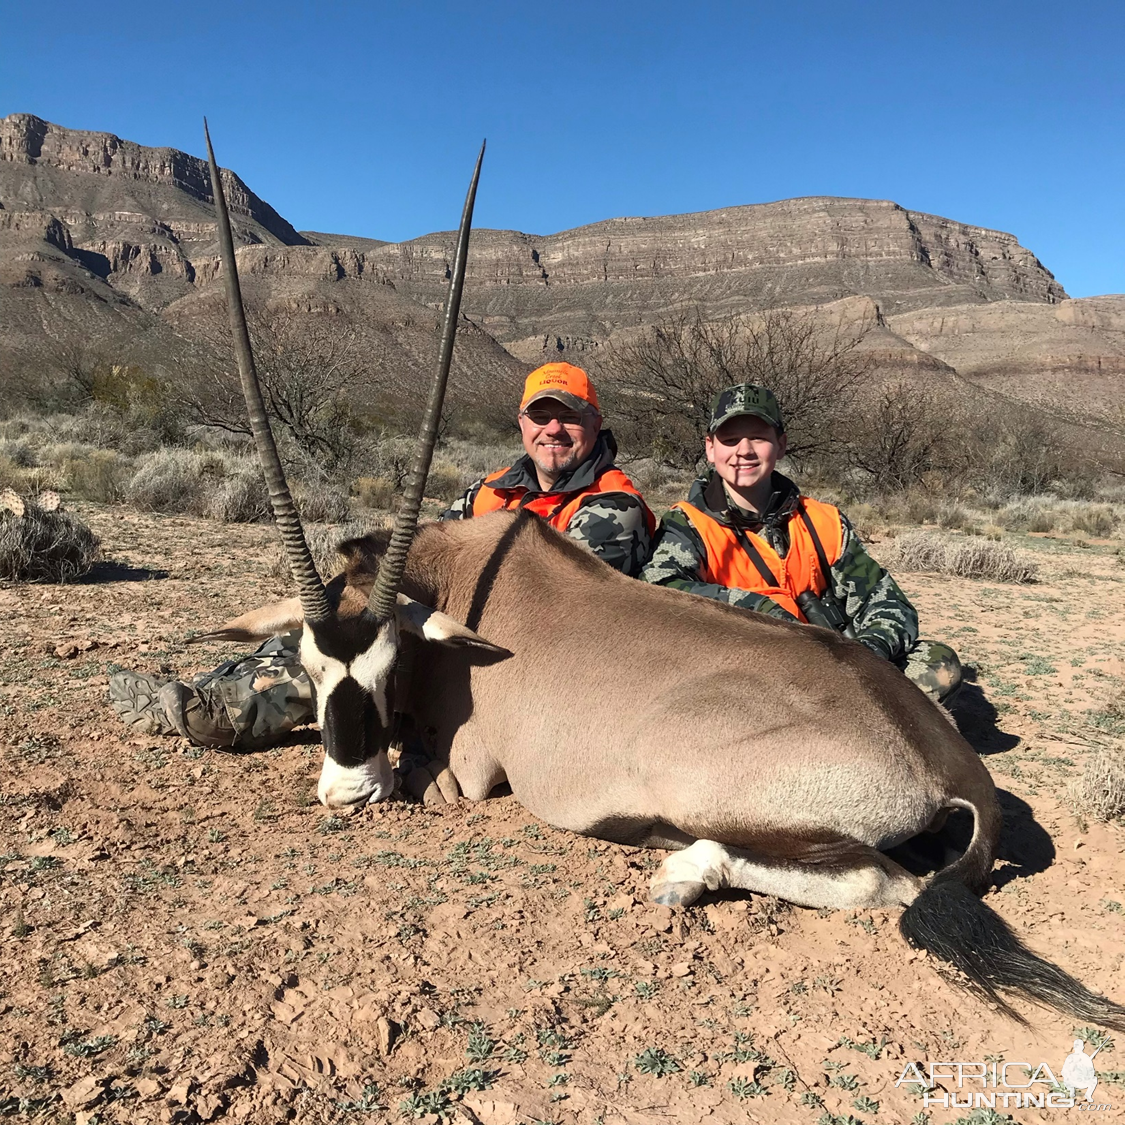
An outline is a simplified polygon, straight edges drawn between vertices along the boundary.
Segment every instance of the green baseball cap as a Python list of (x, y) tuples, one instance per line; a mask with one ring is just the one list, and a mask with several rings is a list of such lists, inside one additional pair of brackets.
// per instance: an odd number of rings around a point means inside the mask
[(768, 388), (748, 383), (744, 383), (727, 387), (718, 393), (712, 401), (710, 422), (708, 432), (713, 433), (724, 423), (732, 418), (748, 415), (760, 418), (777, 429), (782, 434), (785, 428), (780, 407), (776, 397)]

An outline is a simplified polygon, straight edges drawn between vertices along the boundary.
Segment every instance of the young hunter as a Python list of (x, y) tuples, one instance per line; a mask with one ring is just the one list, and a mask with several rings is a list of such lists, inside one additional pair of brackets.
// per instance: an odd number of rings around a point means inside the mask
[[(596, 390), (585, 371), (568, 363), (549, 363), (528, 375), (517, 415), (525, 456), (474, 484), (440, 519), (464, 519), (502, 509), (526, 509), (586, 546), (608, 564), (631, 576), (637, 576), (649, 553), (656, 520), (633, 484), (613, 463), (617, 448), (611, 432), (603, 429)], [(276, 743), (287, 731), (316, 719), (311, 686), (298, 657), (299, 633), (270, 639), (249, 657), (232, 660), (186, 684), (118, 669), (110, 678), (109, 696), (116, 713), (131, 727), (145, 733), (177, 733), (198, 745), (237, 749), (261, 748)]]
[(651, 558), (640, 575), (644, 581), (687, 591), (787, 620), (797, 620), (839, 630), (897, 666), (932, 699), (949, 704), (962, 682), (957, 653), (944, 644), (918, 639), (917, 611), (891, 576), (867, 552), (849, 521), (837, 507), (802, 496), (795, 483), (775, 470), (777, 462), (786, 454), (787, 440), (780, 406), (770, 389), (742, 383), (722, 390), (714, 400), (704, 449), (711, 469), (691, 486), (688, 499), (675, 505), (662, 519)]

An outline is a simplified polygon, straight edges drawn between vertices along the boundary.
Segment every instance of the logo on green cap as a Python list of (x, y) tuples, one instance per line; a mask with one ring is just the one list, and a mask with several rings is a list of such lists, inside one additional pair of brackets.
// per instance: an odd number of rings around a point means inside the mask
[(779, 404), (773, 392), (765, 387), (749, 383), (742, 383), (725, 388), (716, 395), (712, 403), (709, 430), (711, 434), (726, 421), (735, 417), (749, 415), (761, 418), (780, 432), (784, 432), (784, 424)]

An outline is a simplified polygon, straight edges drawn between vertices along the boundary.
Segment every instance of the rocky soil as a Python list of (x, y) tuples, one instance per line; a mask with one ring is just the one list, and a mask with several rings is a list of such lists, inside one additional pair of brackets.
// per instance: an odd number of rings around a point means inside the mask
[[(314, 732), (297, 733), (278, 749), (241, 755), (202, 751), (176, 738), (131, 737), (105, 704), (106, 663), (188, 675), (227, 654), (183, 647), (184, 634), (288, 592), (273, 574), (273, 531), (84, 506), (112, 561), (81, 585), (0, 588), (4, 643), (0, 667), (0, 1115), (82, 1123), (440, 1120), (502, 1125), (533, 1122), (952, 1122), (959, 1112), (923, 1107), (916, 1086), (894, 1086), (909, 1061), (1020, 1059), (1058, 1071), (1076, 1032), (1073, 1021), (1033, 1009), (1022, 1027), (945, 981), (930, 960), (903, 945), (893, 911), (815, 912), (744, 894), (711, 894), (697, 908), (675, 913), (648, 903), (645, 884), (660, 855), (572, 836), (539, 823), (510, 796), (435, 811), (401, 797), (351, 817), (329, 815), (314, 799), (321, 752)], [(977, 671), (959, 718), (1000, 785), (1009, 823), (989, 902), (1034, 946), (1098, 989), (1125, 1000), (1123, 828), (1082, 821), (1067, 808), (1066, 787), (1093, 748), (1121, 734), (1125, 570), (1112, 550), (1037, 538), (1022, 543), (1041, 560), (1044, 581), (1027, 588), (904, 574), (929, 634), (949, 639)], [(1109, 1046), (1099, 1057), (1102, 1102), (1125, 1105), (1125, 1061)], [(1064, 1120), (1065, 1111), (1017, 1110), (1015, 1121)]]

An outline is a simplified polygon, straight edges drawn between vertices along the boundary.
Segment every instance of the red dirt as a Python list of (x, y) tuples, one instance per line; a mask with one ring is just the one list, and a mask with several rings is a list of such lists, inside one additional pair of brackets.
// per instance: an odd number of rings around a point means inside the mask
[[(182, 635), (289, 592), (271, 573), (273, 530), (82, 506), (110, 556), (133, 567), (167, 570), (166, 578), (0, 589), (6, 648), (0, 664), (0, 1115), (19, 1112), (88, 1125), (116, 1122), (434, 1120), (437, 1107), (461, 1122), (726, 1122), (908, 1121), (923, 1108), (915, 1087), (893, 1085), (908, 1061), (1009, 1059), (1048, 1064), (1057, 1075), (1074, 1037), (1073, 1021), (1035, 1009), (1023, 1028), (947, 982), (897, 935), (897, 911), (818, 913), (743, 895), (714, 895), (686, 913), (651, 906), (645, 888), (659, 854), (579, 838), (538, 823), (510, 797), (435, 811), (399, 798), (348, 818), (329, 816), (314, 800), (321, 751), (312, 731), (271, 752), (236, 755), (201, 751), (176, 738), (130, 738), (105, 703), (106, 662), (189, 675), (229, 653), (181, 646)], [(1123, 828), (1081, 823), (1066, 807), (1065, 788), (1091, 747), (1107, 739), (1087, 713), (1121, 696), (1122, 569), (1110, 551), (1040, 546), (1046, 580), (1024, 589), (931, 576), (899, 576), (922, 612), (925, 634), (949, 639), (975, 664), (992, 702), (1009, 705), (994, 727), (978, 690), (962, 720), (1008, 797), (1009, 840), (988, 901), (1035, 947), (1096, 989), (1125, 1000)], [(1105, 1049), (1097, 1097), (1121, 1110), (1125, 1092), (1105, 1076), (1123, 1065)], [(1063, 1120), (1071, 1110), (1016, 1109), (1015, 1121)], [(935, 1125), (968, 1113), (930, 1107)], [(436, 1093), (452, 1077), (461, 1092)]]

